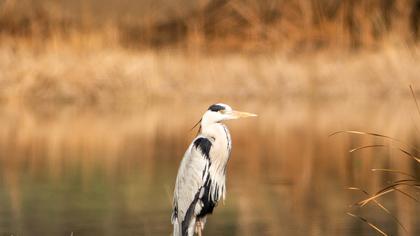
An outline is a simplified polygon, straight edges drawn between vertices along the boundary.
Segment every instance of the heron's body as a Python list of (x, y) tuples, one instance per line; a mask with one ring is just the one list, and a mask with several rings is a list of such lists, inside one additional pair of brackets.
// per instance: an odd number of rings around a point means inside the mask
[[(222, 109), (226, 111), (221, 114), (234, 111), (228, 105), (212, 105), (203, 117), (201, 121), (199, 134), (190, 145), (185, 153), (180, 165), (175, 185), (173, 204), (172, 222), (174, 226), (173, 236), (190, 236), (194, 234), (194, 230), (202, 230), (206, 220), (206, 216), (212, 213), (214, 208), (220, 200), (225, 198), (226, 187), (225, 182), (227, 165), (232, 147), (230, 134), (226, 126), (218, 121), (224, 120), (218, 117)], [(242, 115), (246, 114), (250, 117), (250, 113), (241, 113)]]

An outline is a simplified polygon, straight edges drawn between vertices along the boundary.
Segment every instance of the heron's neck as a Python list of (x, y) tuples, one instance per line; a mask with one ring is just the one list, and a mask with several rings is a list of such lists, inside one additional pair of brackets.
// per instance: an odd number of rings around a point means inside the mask
[(216, 135), (216, 131), (217, 133), (220, 129), (220, 128), (224, 126), (223, 124), (218, 122), (208, 123), (203, 123), (202, 121), (201, 125), (201, 129), (200, 133), (203, 135), (208, 136), (212, 136)]

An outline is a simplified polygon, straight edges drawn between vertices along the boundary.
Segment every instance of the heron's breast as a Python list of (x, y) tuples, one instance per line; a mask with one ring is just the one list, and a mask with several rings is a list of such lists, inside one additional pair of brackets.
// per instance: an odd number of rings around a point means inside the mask
[(210, 151), (210, 157), (212, 162), (219, 161), (227, 161), (227, 160), (229, 157), (230, 152), (229, 150), (228, 143), (226, 142), (216, 142), (218, 141), (214, 142)]
[(221, 126), (217, 133), (212, 141), (212, 146), (210, 152), (210, 158), (211, 164), (210, 168), (217, 173), (218, 171), (222, 175), (226, 167), (230, 154), (231, 148), (231, 141), (230, 136), (227, 130), (225, 132), (224, 127)]

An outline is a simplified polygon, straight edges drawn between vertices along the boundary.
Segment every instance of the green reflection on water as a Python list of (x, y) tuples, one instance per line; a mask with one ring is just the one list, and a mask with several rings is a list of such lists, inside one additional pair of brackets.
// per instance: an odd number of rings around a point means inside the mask
[[(190, 116), (200, 114), (199, 110), (168, 120), (162, 113), (163, 108), (151, 108), (140, 113), (116, 115), (78, 115), (45, 121), (34, 116), (9, 113), (1, 117), (3, 125), (0, 131), (0, 235), (70, 235), (72, 231), (76, 235), (169, 235), (172, 229), (170, 222), (172, 190), (181, 156), (195, 132), (187, 132), (191, 126)], [(385, 133), (389, 134), (388, 126), (399, 125), (399, 130), (394, 135), (405, 140), (414, 140), (410, 126), (401, 126), (401, 119), (391, 119), (388, 111), (381, 110), (377, 113), (369, 109), (350, 117), (344, 112), (347, 108), (331, 111), (330, 107), (312, 108), (298, 107), (293, 103), (293, 109), (265, 106), (263, 111), (256, 108), (243, 109), (257, 112), (261, 117), (254, 123), (229, 123), (233, 139), (233, 150), (228, 169), (228, 191), (225, 205), (221, 204), (215, 209), (215, 214), (208, 218), (205, 235), (370, 235), (375, 234), (368, 226), (346, 215), (347, 206), (361, 197), (355, 193), (345, 191), (346, 187), (356, 185), (376, 189), (391, 178), (372, 174), (370, 168), (391, 167), (402, 168), (408, 171), (417, 170), (411, 161), (393, 156), (389, 151), (366, 151), (356, 155), (349, 154), (348, 150), (360, 144), (369, 143), (376, 140), (344, 135), (333, 140), (327, 136), (332, 132), (347, 127), (384, 129)], [(417, 213), (419, 207), (399, 198), (389, 197), (382, 202), (409, 226), (411, 235), (417, 235), (420, 229)], [(380, 210), (359, 211), (392, 235), (402, 233), (394, 221)], [(388, 117), (381, 125), (377, 123), (374, 117)], [(359, 123), (367, 120), (373, 123)]]

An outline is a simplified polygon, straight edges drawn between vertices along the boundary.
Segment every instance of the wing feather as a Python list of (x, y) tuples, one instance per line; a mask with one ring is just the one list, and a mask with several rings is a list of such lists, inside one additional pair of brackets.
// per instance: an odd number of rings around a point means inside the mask
[(185, 221), (189, 221), (192, 215), (197, 214), (196, 204), (200, 196), (200, 192), (205, 183), (209, 173), (210, 160), (209, 155), (212, 143), (207, 138), (198, 136), (191, 144), (184, 155), (179, 168), (175, 186), (173, 204), (174, 209), (172, 217), (172, 224), (181, 224)]

